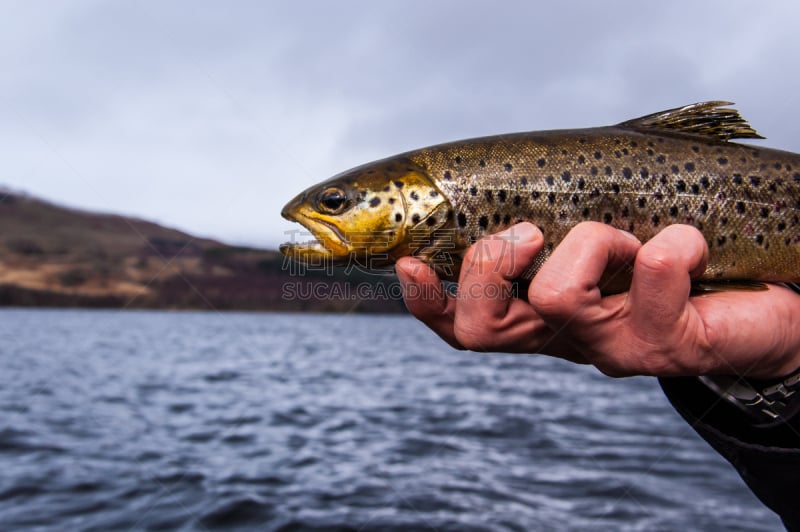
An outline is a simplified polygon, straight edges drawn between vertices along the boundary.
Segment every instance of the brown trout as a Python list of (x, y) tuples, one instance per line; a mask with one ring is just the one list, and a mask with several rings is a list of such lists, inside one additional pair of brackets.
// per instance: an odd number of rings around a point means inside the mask
[(800, 280), (800, 154), (729, 142), (738, 138), (762, 138), (726, 101), (694, 104), (638, 118), (608, 127), (519, 133), (459, 141), (416, 150), (351, 169), (297, 195), (281, 212), (285, 218), (301, 223), (316, 239), (308, 243), (290, 242), (280, 248), (290, 258), (308, 264), (351, 264), (377, 268), (391, 264), (404, 255), (413, 255), (432, 265), (444, 278), (456, 279), (462, 255), (475, 240), (527, 219), (543, 231), (546, 245), (529, 272), (532, 276), (568, 231), (581, 221), (599, 221), (629, 232), (645, 242), (669, 224), (689, 224), (700, 230), (707, 240), (711, 258), (701, 281), (737, 280), (794, 282)]

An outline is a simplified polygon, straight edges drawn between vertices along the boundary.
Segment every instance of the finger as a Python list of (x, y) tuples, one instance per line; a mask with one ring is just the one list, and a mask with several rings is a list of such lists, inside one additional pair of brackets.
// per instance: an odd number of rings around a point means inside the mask
[(465, 348), (457, 341), (453, 328), (453, 319), (455, 308), (454, 298), (447, 293), (435, 271), (426, 264), (416, 258), (408, 257), (403, 257), (396, 262), (396, 271), (403, 291), (404, 301), (411, 314), (424, 323), (443, 339), (452, 346), (459, 349)]
[(631, 311), (632, 326), (642, 331), (650, 331), (658, 337), (661, 330), (669, 328), (680, 319), (686, 309), (691, 287), (691, 278), (700, 275), (705, 269), (708, 259), (708, 250), (705, 239), (696, 228), (686, 225), (672, 225), (663, 230), (642, 246), (636, 257), (628, 304)]
[(633, 261), (642, 244), (631, 234), (597, 222), (584, 222), (573, 228), (556, 248), (534, 278), (529, 291), (529, 299), (535, 310), (552, 326), (564, 326), (576, 320), (582, 325), (599, 311), (597, 307), (603, 297), (598, 286), (606, 271), (614, 273)]
[(470, 350), (487, 351), (534, 352), (542, 343), (544, 335), (550, 337), (550, 331), (528, 303), (513, 296), (511, 280), (520, 276), (533, 262), (543, 245), (542, 233), (531, 223), (520, 223), (502, 232), (482, 239), (470, 248), (462, 265), (453, 332), (460, 343)]

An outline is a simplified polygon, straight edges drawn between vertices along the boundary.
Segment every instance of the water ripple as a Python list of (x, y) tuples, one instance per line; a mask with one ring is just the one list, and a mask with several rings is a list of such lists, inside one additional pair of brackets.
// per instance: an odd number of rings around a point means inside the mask
[(4, 347), (15, 356), (0, 357), (0, 529), (83, 530), (149, 529), (300, 530), (591, 530), (600, 529), (781, 530), (779, 520), (755, 500), (732, 470), (673, 413), (653, 379), (609, 380), (593, 370), (547, 358), (461, 353), (449, 349), (413, 319), (403, 317), (131, 312), (1, 310), (0, 321), (16, 334), (4, 335)]

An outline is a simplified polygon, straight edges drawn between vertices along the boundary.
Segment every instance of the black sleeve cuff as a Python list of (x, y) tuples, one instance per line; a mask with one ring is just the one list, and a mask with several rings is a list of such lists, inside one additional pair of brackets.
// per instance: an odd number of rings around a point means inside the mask
[(789, 530), (800, 530), (800, 416), (796, 415), (785, 422), (766, 427), (755, 425), (750, 417), (725, 401), (694, 377), (660, 378), (661, 385), (669, 400), (680, 414), (706, 441), (735, 467), (746, 483), (761, 501), (780, 515)]

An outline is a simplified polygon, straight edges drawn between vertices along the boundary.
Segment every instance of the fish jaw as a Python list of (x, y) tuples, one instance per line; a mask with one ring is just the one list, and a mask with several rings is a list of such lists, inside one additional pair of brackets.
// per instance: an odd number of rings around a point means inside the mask
[(310, 232), (313, 239), (305, 241), (293, 240), (280, 245), (279, 249), (281, 253), (293, 260), (308, 264), (328, 264), (333, 265), (346, 263), (350, 256), (348, 247), (344, 239), (334, 225), (325, 220), (324, 216), (313, 212), (303, 206), (304, 199), (301, 195), (287, 204), (281, 212), (282, 217), (290, 221), (297, 222)]

